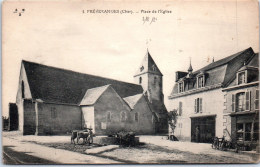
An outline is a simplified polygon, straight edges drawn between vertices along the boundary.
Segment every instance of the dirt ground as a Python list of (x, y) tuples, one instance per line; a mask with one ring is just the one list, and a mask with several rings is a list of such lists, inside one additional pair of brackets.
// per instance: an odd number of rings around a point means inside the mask
[[(155, 136), (140, 136), (141, 144), (135, 147), (121, 147), (114, 150), (106, 151), (101, 153), (95, 154), (90, 154), (98, 158), (104, 158), (113, 160), (129, 164), (136, 164), (140, 163), (145, 164), (169, 164), (198, 163), (209, 163), (207, 164), (216, 163), (254, 163), (258, 162), (259, 155), (255, 154), (250, 155), (246, 154), (215, 150), (211, 148), (210, 144), (197, 143), (185, 142), (172, 142), (161, 137)], [(71, 144), (68, 136), (8, 136), (11, 138), (17, 139), (23, 142), (30, 142), (49, 147), (76, 152), (86, 155), (85, 150), (103, 146), (95, 144), (90, 146), (81, 144), (77, 145)]]
[[(242, 155), (237, 158), (229, 156), (224, 156), (220, 154), (219, 156), (207, 154), (208, 153), (202, 154), (196, 154), (184, 151), (157, 146), (153, 144), (144, 144), (144, 143), (134, 147), (121, 147), (117, 149), (111, 151), (107, 151), (99, 154), (93, 154), (96, 156), (115, 160), (127, 163), (132, 163), (136, 164), (138, 163), (151, 164), (155, 163), (156, 164), (167, 164), (196, 163), (251, 163), (257, 161), (257, 156), (249, 158), (248, 156)], [(61, 149), (78, 152), (84, 154), (86, 149), (90, 149), (94, 147), (100, 147), (100, 145), (93, 145), (89, 146), (85, 145), (76, 145), (68, 143), (37, 143), (39, 144), (54, 148)]]

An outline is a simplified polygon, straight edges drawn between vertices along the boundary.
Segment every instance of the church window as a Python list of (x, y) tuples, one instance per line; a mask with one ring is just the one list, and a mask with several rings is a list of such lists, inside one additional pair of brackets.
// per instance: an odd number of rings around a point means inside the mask
[(21, 85), (22, 97), (22, 98), (26, 97), (24, 95), (24, 82), (22, 81)]
[(121, 122), (125, 122), (126, 120), (126, 113), (125, 112), (121, 112)]
[(107, 112), (107, 122), (111, 122), (111, 112)]
[(158, 78), (154, 77), (154, 86), (156, 83), (157, 79)]
[(139, 84), (142, 84), (142, 77), (140, 77), (139, 80)]
[(135, 114), (135, 122), (138, 122), (139, 118), (137, 111)]
[(51, 107), (51, 118), (57, 118), (57, 112), (55, 107)]
[(152, 71), (156, 71), (156, 69), (155, 65), (152, 65)]

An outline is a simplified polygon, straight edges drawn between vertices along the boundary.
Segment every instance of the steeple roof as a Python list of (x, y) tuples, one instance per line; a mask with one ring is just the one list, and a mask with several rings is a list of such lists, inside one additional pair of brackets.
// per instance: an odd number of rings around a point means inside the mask
[(188, 69), (188, 72), (192, 72), (193, 70), (191, 63), (191, 58), (190, 60), (190, 65)]
[(139, 67), (139, 68), (135, 75), (136, 76), (146, 73), (150, 73), (155, 74), (162, 76), (162, 74), (154, 61), (149, 52), (147, 48), (147, 52), (140, 66)]

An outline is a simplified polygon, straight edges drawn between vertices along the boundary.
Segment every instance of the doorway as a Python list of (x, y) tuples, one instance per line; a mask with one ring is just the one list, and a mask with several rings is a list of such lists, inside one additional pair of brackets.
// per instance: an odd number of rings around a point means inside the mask
[(207, 143), (211, 143), (212, 141), (212, 139), (215, 135), (215, 116), (210, 116), (206, 117), (199, 117), (191, 118), (191, 142)]

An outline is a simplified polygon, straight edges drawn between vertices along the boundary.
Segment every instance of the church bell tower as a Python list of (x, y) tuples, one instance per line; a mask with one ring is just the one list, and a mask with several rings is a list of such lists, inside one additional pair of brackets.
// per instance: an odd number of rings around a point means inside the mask
[(145, 96), (146, 94), (149, 100), (151, 104), (152, 103), (155, 101), (159, 102), (158, 101), (162, 102), (164, 101), (163, 98), (162, 78), (163, 76), (159, 69), (152, 58), (148, 50), (144, 58), (135, 75), (134, 74), (135, 83), (138, 84), (142, 85), (144, 92)]

